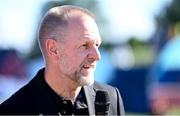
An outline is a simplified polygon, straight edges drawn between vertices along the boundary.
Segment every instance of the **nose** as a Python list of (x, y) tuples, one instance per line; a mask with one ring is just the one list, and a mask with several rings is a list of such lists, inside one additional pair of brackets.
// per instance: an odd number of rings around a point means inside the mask
[(98, 48), (92, 48), (89, 53), (88, 55), (88, 59), (92, 59), (94, 61), (99, 61), (101, 58), (101, 56)]

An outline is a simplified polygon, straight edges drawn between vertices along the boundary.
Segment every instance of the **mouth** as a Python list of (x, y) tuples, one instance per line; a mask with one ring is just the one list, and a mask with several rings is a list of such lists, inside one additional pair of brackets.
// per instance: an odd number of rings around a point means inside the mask
[(95, 65), (89, 64), (91, 65), (86, 64), (82, 66), (84, 67), (83, 68), (87, 70), (88, 69), (94, 69)]
[(89, 76), (93, 74), (95, 69), (95, 66), (97, 65), (91, 64), (84, 64), (81, 69), (81, 71), (82, 75), (86, 77), (87, 76)]

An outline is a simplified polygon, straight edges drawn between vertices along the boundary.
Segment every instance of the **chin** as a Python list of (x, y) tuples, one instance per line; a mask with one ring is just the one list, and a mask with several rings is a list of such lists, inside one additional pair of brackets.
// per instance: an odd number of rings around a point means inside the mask
[(94, 83), (94, 76), (82, 76), (84, 77), (80, 77), (80, 80), (79, 78), (78, 82), (80, 86), (91, 85)]

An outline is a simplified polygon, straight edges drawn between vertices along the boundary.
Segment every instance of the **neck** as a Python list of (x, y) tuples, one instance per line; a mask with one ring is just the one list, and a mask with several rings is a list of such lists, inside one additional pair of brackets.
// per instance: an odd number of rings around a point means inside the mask
[(77, 83), (76, 83), (68, 78), (69, 77), (58, 76), (58, 74), (57, 76), (58, 72), (54, 72), (54, 71), (47, 68), (45, 68), (45, 80), (47, 83), (58, 95), (67, 100), (75, 101), (82, 87), (77, 85)]

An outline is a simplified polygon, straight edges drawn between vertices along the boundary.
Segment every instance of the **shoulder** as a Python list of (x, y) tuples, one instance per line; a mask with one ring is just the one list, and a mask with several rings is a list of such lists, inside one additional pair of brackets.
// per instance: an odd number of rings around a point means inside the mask
[[(8, 105), (8, 106), (12, 105), (16, 105), (25, 104), (27, 105), (27, 103), (31, 102), (36, 98), (40, 96), (43, 90), (42, 89), (42, 82), (41, 78), (37, 72), (37, 75), (24, 86), (16, 92), (13, 95), (0, 105), (1, 106), (3, 106)], [(20, 107), (19, 105), (18, 107)]]
[(16, 102), (14, 103), (20, 103), (24, 101), (28, 98), (28, 99), (32, 97), (36, 91), (39, 91), (38, 87), (36, 86), (38, 86), (36, 80), (38, 79), (33, 78), (32, 80), (27, 83), (27, 84), (22, 87), (9, 98), (4, 102), (2, 103), (8, 104)]
[(19, 112), (21, 108), (23, 108), (24, 105), (22, 105), (26, 103), (27, 106), (28, 102), (29, 101), (25, 102), (26, 100), (26, 95), (23, 93), (24, 89), (23, 87), (22, 89), (21, 89), (15, 93), (9, 98), (1, 104), (0, 105), (0, 114), (8, 114), (12, 112), (17, 111), (19, 108)]
[(95, 90), (96, 89), (99, 90), (97, 89), (108, 91), (116, 91), (117, 88), (107, 84), (96, 82), (98, 81), (95, 81), (93, 86)]
[(32, 103), (34, 98), (33, 95), (33, 91), (35, 91), (36, 90), (34, 85), (30, 82), (27, 84), (19, 90), (12, 95), (11, 97), (6, 100), (1, 104), (0, 105), (0, 114), (4, 114), (19, 113), (24, 112), (27, 108), (28, 110), (29, 105), (30, 107)]
[(110, 98), (113, 102), (114, 104), (114, 101), (118, 102), (116, 101), (118, 98), (118, 96), (120, 96), (119, 92), (117, 88), (110, 85), (105, 84), (103, 83), (95, 82), (93, 86), (95, 90), (95, 91), (100, 90), (108, 92), (108, 94)]

